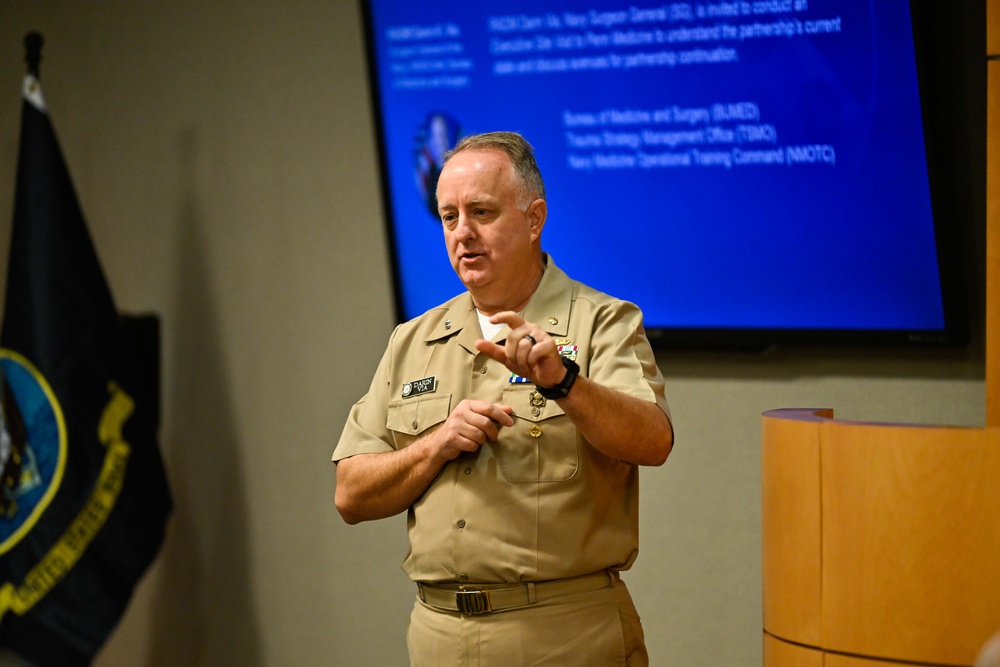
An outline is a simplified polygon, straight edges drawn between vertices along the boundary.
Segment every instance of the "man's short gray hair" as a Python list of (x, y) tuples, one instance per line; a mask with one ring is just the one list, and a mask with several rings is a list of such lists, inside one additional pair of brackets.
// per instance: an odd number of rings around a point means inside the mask
[(445, 165), (455, 154), (469, 150), (494, 150), (502, 152), (507, 155), (512, 164), (516, 181), (513, 185), (518, 190), (517, 205), (523, 211), (536, 199), (545, 199), (545, 186), (534, 156), (533, 147), (517, 132), (499, 131), (466, 136), (459, 141), (454, 148), (445, 153), (444, 160)]

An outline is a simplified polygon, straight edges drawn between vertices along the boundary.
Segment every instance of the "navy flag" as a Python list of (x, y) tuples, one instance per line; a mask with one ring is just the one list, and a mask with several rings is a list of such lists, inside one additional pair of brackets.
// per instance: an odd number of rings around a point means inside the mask
[(158, 446), (158, 334), (156, 318), (119, 318), (89, 235), (35, 75), (29, 74), (25, 80), (13, 223), (0, 350), (0, 652), (15, 653), (34, 665), (66, 667), (89, 664), (122, 616), (134, 587), (161, 547), (171, 501)]

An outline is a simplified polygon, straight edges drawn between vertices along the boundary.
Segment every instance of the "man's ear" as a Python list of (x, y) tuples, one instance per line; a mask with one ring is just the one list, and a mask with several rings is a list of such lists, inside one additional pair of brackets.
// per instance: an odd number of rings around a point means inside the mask
[(526, 212), (529, 220), (531, 234), (533, 242), (539, 239), (547, 217), (547, 205), (545, 200), (541, 199), (535, 199), (529, 206)]

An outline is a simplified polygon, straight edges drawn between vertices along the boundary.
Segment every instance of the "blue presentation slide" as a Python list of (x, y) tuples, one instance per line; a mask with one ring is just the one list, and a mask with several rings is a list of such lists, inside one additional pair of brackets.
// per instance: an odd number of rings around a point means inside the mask
[(756, 0), (728, 2), (499, 2), (371, 0), (369, 15), (394, 248), (404, 315), (411, 318), (463, 291), (448, 262), (433, 193), (442, 153), (464, 134), (498, 130), (520, 131), (533, 145), (546, 184), (549, 214), (542, 245), (570, 276), (642, 307), (648, 328), (942, 331), (944, 319), (911, 23), (907, 1)]

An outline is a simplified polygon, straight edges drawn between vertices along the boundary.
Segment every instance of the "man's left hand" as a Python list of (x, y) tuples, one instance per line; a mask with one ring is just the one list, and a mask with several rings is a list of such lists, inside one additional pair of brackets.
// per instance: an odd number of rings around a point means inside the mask
[(503, 346), (481, 339), (476, 342), (475, 346), (479, 351), (504, 364), (508, 369), (542, 387), (551, 387), (561, 383), (567, 371), (563, 364), (554, 340), (539, 326), (525, 320), (514, 311), (503, 311), (489, 318), (492, 323), (504, 323), (512, 329)]

